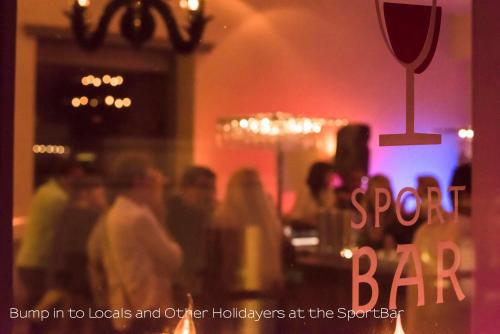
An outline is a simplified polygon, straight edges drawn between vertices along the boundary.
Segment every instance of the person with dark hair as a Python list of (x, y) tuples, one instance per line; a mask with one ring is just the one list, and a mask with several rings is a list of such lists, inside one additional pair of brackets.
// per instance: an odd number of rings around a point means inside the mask
[[(107, 205), (106, 193), (101, 179), (96, 176), (83, 176), (75, 181), (69, 201), (60, 218), (56, 228), (54, 246), (49, 274), (49, 289), (38, 304), (36, 309), (51, 309), (58, 306), (67, 309), (83, 309), (91, 306), (92, 298), (87, 269), (87, 241), (92, 230)], [(66, 321), (59, 321), (56, 325), (59, 330), (68, 331), (71, 326), (71, 332), (78, 333), (84, 333), (89, 322), (85, 320), (75, 320), (70, 323)]]
[[(368, 215), (368, 225), (360, 232), (359, 239), (359, 244), (362, 246), (369, 246), (376, 250), (396, 248), (394, 232), (399, 226), (397, 219), (393, 193), (390, 181), (385, 175), (378, 174), (370, 177), (364, 199), (362, 203)], [(375, 228), (375, 222), (376, 189), (382, 189), (387, 190), (389, 194), (389, 198), (385, 198), (385, 196), (381, 196), (380, 205), (385, 207), (386, 201), (390, 201), (389, 208), (380, 214), (380, 227)]]
[(370, 126), (363, 124), (350, 124), (339, 129), (337, 136), (337, 147), (335, 156), (333, 160), (333, 165), (341, 180), (341, 185), (335, 189), (335, 193), (337, 201), (337, 207), (341, 209), (354, 209), (352, 205), (351, 196), (352, 192), (361, 186), (363, 178), (368, 174), (370, 153), (368, 143), (370, 136)]
[(215, 206), (216, 174), (208, 168), (200, 166), (192, 166), (185, 171), (181, 178), (179, 193), (174, 195), (167, 200), (166, 205), (167, 218), (166, 222), (173, 236), (182, 248), (185, 258), (176, 280), (176, 290), (183, 301), (187, 291), (196, 296), (201, 293), (204, 282), (203, 278), (207, 264), (208, 230), (211, 222)]
[[(75, 181), (83, 175), (83, 170), (75, 161), (68, 159), (58, 158), (52, 171), (52, 177), (38, 188), (33, 198), (27, 220), (27, 225), (16, 261), (19, 276), (26, 290), (26, 300), (25, 305), (29, 310), (35, 307), (47, 290), (47, 285), (57, 225), (60, 221), (60, 217), (66, 206)], [(34, 322), (31, 327), (30, 333), (43, 333), (43, 326), (38, 322)]]
[(472, 182), (471, 183), (472, 175), (472, 168), (470, 163), (464, 164), (457, 167), (452, 177), (451, 186), (465, 186), (465, 189), (458, 198), (458, 203), (455, 203), (455, 198), (450, 191), (450, 197), (454, 207), (457, 206), (459, 215), (466, 216), (471, 216), (471, 206)]
[(61, 216), (56, 233), (55, 238), (53, 269), (53, 282), (54, 288), (63, 290), (71, 299), (83, 299), (89, 301), (91, 300), (91, 295), (90, 286), (88, 282), (87, 267), (87, 255), (86, 248), (89, 236), (99, 217), (105, 209), (107, 205), (106, 192), (102, 180), (96, 176), (87, 176), (77, 180), (74, 185), (74, 188), (68, 205)]
[[(133, 311), (163, 309), (173, 306), (172, 287), (172, 278), (182, 262), (182, 252), (179, 246), (162, 226), (154, 208), (161, 202), (165, 179), (161, 172), (155, 168), (150, 159), (141, 155), (128, 155), (120, 159), (113, 171), (113, 184), (118, 194), (104, 218), (99, 222), (91, 236), (88, 247), (89, 257), (91, 266), (101, 264), (106, 278), (107, 308), (115, 310), (126, 309)], [(165, 324), (163, 319), (144, 319), (121, 317), (113, 319), (113, 326), (119, 332), (136, 334), (148, 332), (161, 332)], [(100, 279), (91, 278), (94, 283)], [(96, 290), (96, 294), (102, 293), (102, 290)]]
[(190, 166), (184, 173), (181, 179), (181, 187), (185, 189), (189, 187), (193, 186), (200, 182), (200, 179), (204, 179), (213, 181), (215, 178), (215, 173), (207, 167), (199, 166)]
[(310, 167), (306, 182), (307, 188), (299, 191), (297, 198), (291, 211), (288, 218), (294, 221), (298, 221), (309, 224), (314, 225), (318, 212), (323, 209), (333, 209), (336, 203), (333, 188), (333, 182), (335, 174), (332, 164), (325, 162), (316, 162)]
[(324, 190), (331, 189), (331, 177), (334, 171), (333, 167), (331, 164), (324, 162), (315, 162), (311, 167), (307, 179), (307, 184), (312, 195), (314, 199), (320, 202)]
[[(439, 188), (440, 190), (440, 185), (438, 181), (434, 176), (428, 175), (422, 175), (417, 178), (417, 192), (421, 200), (420, 214), (416, 223), (411, 226), (403, 228), (399, 225), (398, 225), (400, 232), (397, 238), (398, 243), (411, 243), (417, 231), (421, 226), (427, 222), (428, 214), (428, 210), (430, 203), (434, 203), (438, 201), (437, 194), (433, 192), (431, 197), (429, 199), (428, 192), (428, 188)], [(441, 215), (445, 217), (448, 215), (442, 206), (442, 203), (439, 203), (438, 209)], [(415, 216), (415, 211), (410, 213), (406, 213), (405, 215), (411, 217)]]

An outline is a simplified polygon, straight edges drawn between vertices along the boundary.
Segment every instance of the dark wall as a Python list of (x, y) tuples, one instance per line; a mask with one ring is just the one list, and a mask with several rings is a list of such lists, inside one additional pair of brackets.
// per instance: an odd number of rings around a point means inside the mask
[(476, 247), (475, 298), (473, 302), (473, 326), (472, 333), (490, 334), (499, 333), (497, 322), (492, 320), (497, 319), (500, 312), (500, 287), (498, 283), (500, 275), (500, 265), (497, 259), (500, 253), (500, 244), (498, 240), (500, 204), (500, 180), (499, 176), (500, 164), (499, 136), (500, 122), (500, 80), (499, 76), (500, 60), (500, 3), (496, 1), (478, 1), (472, 1), (473, 13), (473, 74), (472, 78), (473, 94), (473, 125), (475, 133), (473, 146), (472, 207), (472, 223)]
[(16, 0), (0, 0), (0, 7), (0, 334), (6, 334), (11, 332), (11, 324), (8, 311), (12, 300), (12, 178), (13, 156), (13, 125), (15, 57), (16, 13)]

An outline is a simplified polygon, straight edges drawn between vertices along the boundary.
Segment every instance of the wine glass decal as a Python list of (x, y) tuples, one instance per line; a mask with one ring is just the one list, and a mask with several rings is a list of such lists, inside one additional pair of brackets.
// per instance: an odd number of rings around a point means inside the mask
[(422, 5), (415, 5), (387, 2), (383, 4), (383, 18), (380, 6), (380, 0), (375, 1), (380, 28), (385, 42), (391, 53), (406, 69), (406, 133), (400, 134), (383, 134), (379, 136), (379, 146), (422, 145), (441, 144), (441, 134), (434, 134), (416, 133), (414, 128), (415, 116), (414, 89), (414, 80), (415, 74), (420, 74), (424, 72), (431, 62), (436, 50), (440, 29), (442, 13), (442, 8), (437, 6), (437, 0), (432, 0), (432, 6)]

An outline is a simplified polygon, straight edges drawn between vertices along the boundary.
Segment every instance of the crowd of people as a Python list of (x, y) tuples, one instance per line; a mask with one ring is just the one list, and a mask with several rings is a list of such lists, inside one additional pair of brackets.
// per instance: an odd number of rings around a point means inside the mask
[[(297, 199), (287, 219), (292, 224), (317, 227), (318, 218), (325, 210), (338, 211), (348, 211), (347, 219), (355, 215), (351, 194), (356, 187), (362, 189), (362, 198), (357, 198), (367, 215), (367, 225), (357, 235), (356, 246), (369, 246), (377, 250), (388, 249), (395, 249), (397, 244), (408, 244), (415, 240), (416, 233), (426, 225), (429, 205), (437, 206), (436, 210), (440, 216), (450, 218), (450, 213), (445, 210), (442, 201), (442, 196), (435, 192), (431, 192), (429, 197), (429, 189), (441, 189), (439, 182), (435, 177), (428, 175), (418, 176), (416, 189), (418, 200), (421, 201), (417, 213), (414, 202), (412, 206), (409, 200), (416, 200), (413, 196), (405, 196), (401, 202), (401, 215), (404, 220), (417, 216), (416, 222), (410, 226), (402, 226), (398, 221), (396, 210), (396, 201), (390, 181), (387, 176), (379, 174), (363, 179), (360, 174), (352, 184), (343, 184), (336, 173), (333, 165), (327, 162), (316, 162), (310, 167), (306, 183), (307, 187), (298, 193)], [(471, 180), (471, 164), (465, 164), (458, 167), (455, 171), (449, 186), (465, 186), (464, 191), (460, 193), (459, 202), (455, 203), (456, 199), (450, 192), (450, 199), (454, 207), (457, 206), (459, 215), (463, 218), (470, 216)], [(378, 195), (380, 203), (377, 203), (377, 192), (387, 191), (387, 196)], [(350, 188), (348, 196), (343, 195), (343, 188)], [(376, 206), (384, 209), (376, 215)], [(379, 224), (380, 228), (373, 228)], [(377, 225), (374, 219), (378, 219)]]
[[(80, 165), (62, 159), (53, 170), (53, 176), (38, 188), (32, 202), (25, 233), (16, 260), (17, 271), (26, 293), (23, 303), (25, 309), (67, 309), (152, 310), (186, 306), (186, 295), (190, 292), (199, 305), (208, 301), (206, 291), (213, 292), (216, 286), (218, 296), (236, 294), (245, 291), (274, 291), (282, 285), (281, 252), (281, 228), (275, 208), (264, 190), (258, 173), (252, 169), (243, 169), (235, 173), (229, 182), (224, 200), (216, 206), (216, 175), (208, 168), (200, 166), (189, 167), (182, 176), (178, 191), (168, 196), (164, 194), (166, 178), (146, 155), (127, 155), (117, 160), (105, 182), (100, 176), (87, 174)], [(30, 324), (30, 333), (50, 333), (50, 327), (57, 328), (57, 332), (103, 333), (155, 333), (174, 325), (174, 320), (127, 317), (118, 317), (108, 321), (72, 321), (67, 323), (63, 320), (41, 322), (34, 319)], [(252, 260), (255, 251), (268, 260), (261, 266)], [(257, 239), (261, 241), (256, 249), (252, 246)]]
[[(265, 191), (257, 171), (245, 167), (230, 177), (222, 202), (216, 202), (216, 175), (209, 167), (190, 166), (181, 177), (178, 191), (165, 196), (166, 178), (146, 155), (126, 155), (117, 160), (106, 177), (87, 173), (79, 164), (66, 160), (59, 161), (49, 179), (37, 189), (27, 220), (27, 227), (16, 260), (17, 272), (26, 292), (23, 305), (27, 309), (71, 308), (75, 309), (150, 310), (186, 306), (186, 294), (192, 294), (198, 305), (209, 305), (217, 297), (247, 294), (270, 296), (278, 294), (284, 285), (283, 255), (284, 251), (283, 224), (272, 201)], [(425, 223), (427, 210), (421, 209), (417, 223), (410, 228), (401, 229), (397, 221), (390, 181), (385, 175), (375, 175), (368, 179), (362, 204), (368, 214), (368, 223), (374, 225), (375, 189), (387, 189), (392, 202), (379, 218), (381, 228), (367, 228), (359, 233), (357, 243), (379, 249), (394, 249), (397, 243), (424, 242), (435, 231)], [(318, 161), (311, 166), (305, 188), (299, 192), (294, 206), (283, 221), (288, 224), (302, 224), (314, 228), (319, 213), (325, 210), (349, 210), (350, 203), (339, 199), (347, 196), (341, 193), (348, 185), (341, 183), (331, 163)], [(118, 317), (108, 321), (84, 321), (75, 326), (76, 320), (66, 323), (62, 320), (48, 322), (30, 321), (30, 333), (48, 333), (51, 326), (62, 332), (98, 333), (155, 333), (175, 325), (174, 320), (130, 317)], [(452, 184), (466, 186), (466, 194), (458, 205), (462, 216), (470, 215), (470, 165), (458, 168)], [(418, 192), (424, 194), (429, 186), (440, 187), (435, 177), (418, 177)], [(457, 231), (439, 231), (437, 233), (453, 233)], [(422, 207), (429, 205), (423, 200)]]

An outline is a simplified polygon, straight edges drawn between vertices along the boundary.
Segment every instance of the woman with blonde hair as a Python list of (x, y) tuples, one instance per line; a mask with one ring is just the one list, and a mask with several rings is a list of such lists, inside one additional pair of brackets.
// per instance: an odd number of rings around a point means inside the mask
[(251, 291), (264, 293), (273, 291), (282, 284), (281, 244), (282, 230), (275, 208), (263, 188), (258, 172), (252, 169), (240, 169), (230, 178), (224, 200), (216, 212), (214, 223), (219, 236), (220, 260), (220, 275), (225, 287), (231, 292), (238, 292)]

